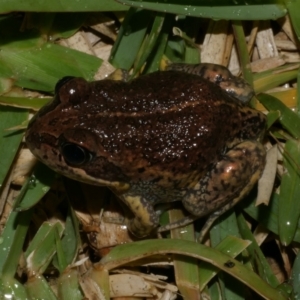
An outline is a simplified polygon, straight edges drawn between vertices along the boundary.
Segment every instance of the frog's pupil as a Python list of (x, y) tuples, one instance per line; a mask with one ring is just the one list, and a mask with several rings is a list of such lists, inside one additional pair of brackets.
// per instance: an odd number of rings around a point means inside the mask
[(87, 150), (75, 144), (67, 143), (62, 146), (62, 155), (63, 155), (66, 162), (72, 165), (81, 165), (89, 161), (90, 155)]

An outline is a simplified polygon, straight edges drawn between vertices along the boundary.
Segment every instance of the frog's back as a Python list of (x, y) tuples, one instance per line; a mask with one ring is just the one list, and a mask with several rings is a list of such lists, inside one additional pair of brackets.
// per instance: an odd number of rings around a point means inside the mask
[[(215, 162), (231, 141), (235, 139), (241, 126), (241, 120), (240, 111), (244, 106), (228, 95), (212, 83), (195, 75), (172, 71), (153, 73), (139, 78), (129, 83), (103, 81), (94, 83), (92, 89), (97, 95), (92, 99), (97, 99), (97, 103), (87, 102), (87, 106), (94, 105), (95, 116), (97, 120), (97, 126), (95, 130), (100, 138), (100, 143), (104, 151), (114, 163), (121, 167), (124, 172), (128, 168), (127, 172), (131, 173), (130, 177), (137, 177), (133, 172), (139, 172), (139, 176), (143, 176), (144, 170), (151, 171), (156, 174), (170, 170), (173, 175), (184, 172), (196, 171), (199, 175), (211, 164)], [(134, 164), (128, 166), (128, 161)], [(87, 112), (92, 110), (87, 107)]]

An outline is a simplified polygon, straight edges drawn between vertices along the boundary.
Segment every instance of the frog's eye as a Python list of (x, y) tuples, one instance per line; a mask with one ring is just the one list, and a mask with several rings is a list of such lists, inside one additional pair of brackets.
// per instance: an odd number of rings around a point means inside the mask
[(87, 150), (75, 144), (71, 143), (66, 143), (61, 146), (61, 152), (66, 162), (71, 165), (78, 166), (82, 165), (92, 160), (93, 156), (93, 154)]
[(58, 94), (59, 91), (62, 86), (66, 84), (66, 83), (76, 77), (72, 76), (66, 76), (62, 78), (56, 83), (55, 90), (55, 94)]

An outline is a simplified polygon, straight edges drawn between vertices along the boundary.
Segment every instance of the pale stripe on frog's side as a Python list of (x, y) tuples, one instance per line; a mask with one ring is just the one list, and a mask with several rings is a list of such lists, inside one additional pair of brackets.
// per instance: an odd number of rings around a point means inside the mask
[[(259, 141), (263, 133), (266, 119), (262, 113), (250, 108), (233, 97), (232, 89), (227, 94), (220, 87), (237, 86), (235, 93), (243, 98), (252, 97), (253, 92), (245, 82), (232, 76), (226, 68), (210, 64), (201, 64), (196, 66), (174, 65), (175, 70), (157, 72), (139, 77), (128, 83), (110, 80), (105, 80), (87, 83), (83, 78), (67, 78), (57, 84), (56, 95), (53, 102), (41, 109), (31, 121), (26, 134), (26, 140), (29, 148), (39, 159), (56, 171), (71, 178), (97, 185), (106, 185), (128, 206), (136, 217), (128, 222), (129, 229), (137, 236), (146, 236), (159, 225), (154, 206), (158, 203), (180, 201), (193, 216), (186, 220), (191, 221), (199, 217), (211, 214), (210, 221), (234, 205), (250, 190), (261, 175), (265, 159), (265, 151)], [(167, 226), (159, 229), (160, 232), (173, 226)], [(216, 77), (216, 70), (220, 70), (221, 74)], [(210, 82), (202, 77), (208, 78), (217, 84)], [(240, 87), (246, 87), (246, 91)]]

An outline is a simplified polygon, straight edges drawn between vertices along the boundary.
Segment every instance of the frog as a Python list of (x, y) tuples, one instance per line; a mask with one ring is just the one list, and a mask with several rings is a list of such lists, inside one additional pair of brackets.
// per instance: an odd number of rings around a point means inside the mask
[[(201, 63), (197, 65), (175, 64), (168, 66), (167, 70), (142, 75), (127, 82), (108, 79), (90, 82), (78, 77), (66, 77), (57, 82), (55, 89), (55, 96), (52, 101), (40, 109), (30, 121), (25, 136), (27, 146), (38, 159), (55, 171), (75, 180), (95, 185), (107, 186), (132, 211), (132, 216), (124, 221), (130, 232), (139, 238), (145, 237), (155, 232), (162, 232), (207, 216), (207, 220), (203, 230), (205, 234), (216, 219), (236, 204), (249, 193), (260, 177), (264, 169), (266, 153), (262, 142), (267, 118), (263, 113), (252, 108), (247, 104), (253, 95), (253, 90), (249, 84), (239, 78), (234, 77), (227, 68), (218, 65)], [(159, 214), (157, 204), (166, 203), (171, 205), (180, 201), (189, 215), (182, 220), (159, 227)]]

